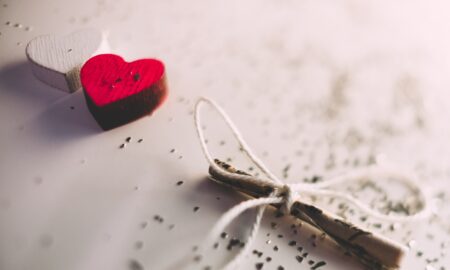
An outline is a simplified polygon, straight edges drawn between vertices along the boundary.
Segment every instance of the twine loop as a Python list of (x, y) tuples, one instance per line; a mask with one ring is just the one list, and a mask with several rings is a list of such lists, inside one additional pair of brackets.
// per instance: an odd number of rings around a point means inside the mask
[[(325, 196), (342, 199), (352, 204), (370, 216), (387, 221), (396, 222), (402, 222), (411, 221), (424, 218), (430, 215), (432, 211), (429, 202), (430, 200), (419, 184), (416, 176), (408, 172), (404, 172), (396, 168), (387, 168), (376, 166), (371, 166), (359, 169), (354, 169), (347, 173), (340, 175), (319, 183), (300, 183), (286, 184), (273, 174), (251, 150), (245, 141), (235, 125), (223, 109), (212, 100), (202, 97), (196, 102), (194, 118), (197, 132), (203, 152), (211, 168), (216, 171), (219, 175), (226, 175), (237, 180), (250, 176), (227, 172), (227, 171), (216, 164), (207, 147), (201, 124), (200, 109), (202, 104), (208, 104), (217, 111), (230, 129), (234, 136), (241, 146), (242, 151), (263, 174), (267, 177), (267, 181), (271, 181), (279, 187), (267, 197), (251, 199), (240, 203), (224, 213), (211, 230), (203, 245), (198, 250), (203, 251), (205, 247), (213, 246), (212, 244), (230, 223), (248, 209), (257, 208), (257, 212), (248, 237), (246, 245), (222, 269), (235, 269), (249, 251), (258, 231), (265, 208), (271, 204), (282, 204), (281, 210), (285, 213), (290, 213), (292, 205), (299, 197), (299, 193), (307, 195)], [(365, 179), (375, 178), (376, 177), (382, 177), (398, 181), (403, 183), (416, 193), (421, 202), (422, 207), (417, 213), (407, 216), (396, 216), (380, 213), (354, 197), (346, 193), (330, 189), (329, 188), (340, 184)]]

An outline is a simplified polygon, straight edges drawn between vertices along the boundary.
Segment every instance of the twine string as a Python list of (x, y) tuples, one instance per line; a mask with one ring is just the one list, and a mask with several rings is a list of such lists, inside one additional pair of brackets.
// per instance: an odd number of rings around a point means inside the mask
[[(210, 166), (215, 172), (237, 180), (245, 178), (250, 178), (255, 179), (251, 176), (236, 174), (227, 171), (215, 163), (206, 144), (205, 137), (203, 132), (200, 112), (202, 105), (208, 104), (217, 111), (232, 133), (234, 137), (240, 145), (243, 152), (261, 171), (268, 179), (278, 187), (275, 192), (266, 197), (247, 200), (236, 205), (223, 214), (213, 227), (199, 250), (212, 246), (212, 244), (226, 228), (230, 224), (245, 211), (253, 208), (257, 208), (257, 212), (254, 219), (245, 246), (222, 268), (227, 270), (235, 269), (248, 253), (259, 229), (264, 212), (267, 206), (271, 204), (283, 204), (282, 209), (288, 214), (294, 201), (304, 194), (332, 197), (342, 199), (352, 204), (368, 215), (382, 220), (394, 222), (404, 222), (411, 221), (427, 217), (431, 212), (429, 199), (420, 187), (417, 177), (410, 173), (395, 169), (377, 166), (371, 166), (354, 170), (318, 183), (297, 183), (287, 184), (282, 181), (264, 165), (264, 164), (253, 152), (244, 139), (236, 126), (224, 110), (216, 103), (212, 100), (202, 96), (196, 103), (194, 117), (197, 134), (201, 145), (202, 150)], [(355, 182), (364, 179), (380, 178), (381, 177), (386, 178), (392, 181), (397, 181), (402, 183), (407, 186), (417, 194), (422, 206), (419, 211), (411, 215), (403, 216), (384, 214), (375, 210), (353, 196), (339, 191), (329, 189), (330, 187), (345, 183)]]

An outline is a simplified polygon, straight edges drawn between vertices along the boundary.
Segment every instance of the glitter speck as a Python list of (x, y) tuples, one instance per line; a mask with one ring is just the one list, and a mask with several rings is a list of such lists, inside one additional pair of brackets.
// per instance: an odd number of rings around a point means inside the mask
[(132, 259), (129, 262), (129, 269), (132, 270), (143, 270), (144, 268), (141, 263), (136, 260)]
[(43, 181), (42, 177), (39, 176), (35, 178), (34, 181), (36, 185), (40, 185)]
[(135, 248), (138, 250), (139, 250), (143, 248), (143, 244), (145, 244), (141, 241), (137, 241), (135, 244)]
[(53, 237), (51, 235), (45, 234), (46, 235), (42, 235), (39, 241), (40, 241), (40, 245), (44, 248), (48, 248), (52, 246), (53, 242)]
[(255, 266), (257, 270), (259, 270), (263, 268), (264, 264), (265, 263), (256, 263)]

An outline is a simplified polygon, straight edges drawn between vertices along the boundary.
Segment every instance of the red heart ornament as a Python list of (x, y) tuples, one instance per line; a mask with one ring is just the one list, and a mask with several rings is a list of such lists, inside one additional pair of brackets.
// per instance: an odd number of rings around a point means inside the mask
[(163, 103), (166, 98), (168, 93), (164, 66), (162, 62), (155, 59), (141, 59), (129, 63), (124, 61), (122, 57), (112, 54), (102, 54), (90, 58), (83, 66), (80, 72), (80, 77), (88, 107), (90, 111), (98, 123), (104, 130), (108, 130), (135, 120), (145, 115), (151, 114), (155, 110)]

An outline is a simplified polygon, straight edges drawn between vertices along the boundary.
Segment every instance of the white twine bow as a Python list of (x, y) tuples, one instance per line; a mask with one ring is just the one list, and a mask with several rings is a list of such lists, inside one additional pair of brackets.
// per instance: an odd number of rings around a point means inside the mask
[[(349, 172), (320, 183), (300, 183), (286, 184), (273, 174), (251, 150), (230, 118), (222, 108), (212, 100), (202, 97), (197, 102), (195, 106), (195, 116), (194, 114), (196, 128), (203, 152), (209, 164), (216, 172), (236, 179), (246, 177), (255, 177), (231, 173), (222, 168), (215, 163), (207, 147), (201, 124), (200, 109), (205, 102), (217, 111), (230, 129), (247, 157), (267, 176), (268, 180), (278, 185), (280, 189), (266, 197), (247, 200), (235, 206), (222, 215), (210, 231), (204, 243), (199, 250), (212, 244), (232, 221), (248, 209), (258, 207), (257, 212), (244, 248), (240, 250), (233, 259), (226, 264), (222, 269), (235, 269), (240, 263), (250, 249), (259, 228), (264, 211), (266, 207), (271, 204), (283, 204), (283, 207), (288, 214), (292, 204), (297, 197), (301, 194), (317, 195), (338, 198), (342, 199), (352, 204), (370, 216), (387, 221), (394, 222), (402, 222), (415, 220), (427, 217), (431, 212), (429, 200), (425, 193), (421, 189), (416, 176), (410, 173), (403, 172), (396, 169), (374, 166), (353, 170)], [(334, 190), (326, 189), (338, 184), (361, 180), (363, 178), (380, 178), (387, 178), (401, 182), (407, 186), (417, 194), (421, 201), (422, 205), (422, 209), (413, 215), (405, 216), (395, 216), (379, 213), (354, 197), (348, 194)]]

